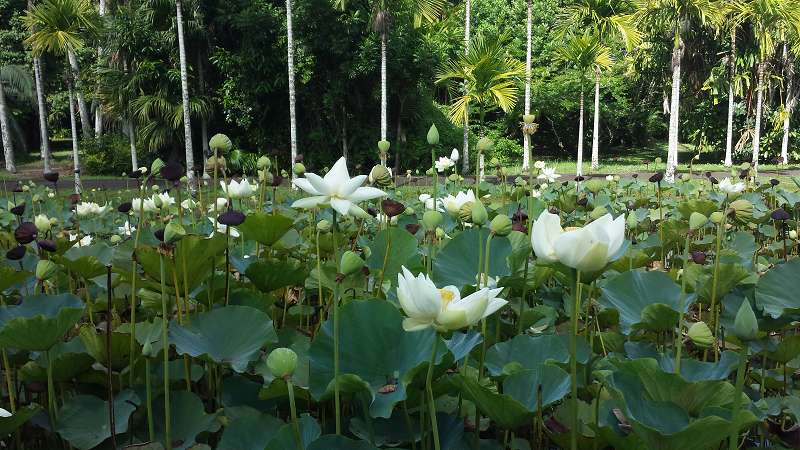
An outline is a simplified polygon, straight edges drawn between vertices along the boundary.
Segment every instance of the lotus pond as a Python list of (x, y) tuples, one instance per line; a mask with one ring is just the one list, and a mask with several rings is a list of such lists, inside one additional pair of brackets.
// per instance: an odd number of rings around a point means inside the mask
[(758, 177), (747, 165), (723, 180), (697, 173), (666, 184), (661, 174), (572, 180), (537, 162), (528, 177), (505, 183), (469, 182), (441, 163), (429, 182), (405, 188), (380, 165), (367, 175), (351, 176), (343, 158), (329, 169), (296, 167), (295, 189), (289, 189), (267, 159), (261, 159), (259, 180), (233, 180), (220, 169), (197, 185), (188, 186), (181, 167), (156, 161), (149, 170), (137, 172), (125, 190), (87, 190), (78, 195), (53, 189), (56, 176), (7, 188), (0, 202), (0, 348), (2, 355), (0, 438), (5, 449), (134, 449), (319, 450), (397, 448), (419, 450), (468, 449), (642, 449), (795, 448), (800, 444), (800, 402), (796, 382), (800, 361), (800, 262), (797, 237), (800, 190), (796, 182)]

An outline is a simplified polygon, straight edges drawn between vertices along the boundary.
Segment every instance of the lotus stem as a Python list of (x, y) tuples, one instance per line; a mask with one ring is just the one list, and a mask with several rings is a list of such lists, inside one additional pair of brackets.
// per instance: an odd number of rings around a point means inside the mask
[[(717, 358), (717, 348), (718, 324), (716, 311), (717, 307), (717, 300), (716, 296), (718, 283), (720, 260), (721, 243), (726, 224), (726, 220), (723, 214), (723, 220), (718, 224), (715, 245), (715, 253), (712, 286), (710, 308), (710, 320), (714, 342), (712, 346), (715, 362)], [(723, 211), (727, 208), (724, 204)]]
[(148, 433), (150, 441), (154, 441), (155, 437), (154, 426), (153, 410), (152, 403), (152, 392), (150, 368), (150, 359), (145, 357), (145, 370), (146, 404), (147, 413)]
[(433, 392), (432, 381), (437, 351), (438, 341), (438, 335), (434, 335), (433, 344), (430, 357), (426, 379), (426, 389), (428, 396), (428, 406), (432, 430), (434, 446), (434, 450), (440, 450), (440, 444), (438, 428), (438, 422), (436, 416), (436, 409)]
[(47, 376), (48, 404), (51, 424), (54, 426), (56, 418), (57, 418), (56, 407), (55, 391), (53, 378), (53, 374), (52, 359), (50, 354), (50, 350), (45, 351), (45, 355), (47, 362), (47, 370), (46, 368)]
[(737, 370), (736, 388), (731, 418), (732, 428), (729, 440), (729, 450), (736, 450), (738, 447), (738, 440), (739, 430), (737, 418), (741, 408), (741, 399), (743, 392), (743, 388), (745, 376), (745, 369), (747, 365), (747, 360), (748, 346), (746, 342), (743, 342), (739, 355), (739, 362)]
[(304, 446), (301, 432), (297, 416), (296, 405), (293, 384), (290, 377), (286, 377), (286, 381), (288, 392), (290, 407), (290, 411), (293, 429), (298, 450), (304, 450)]
[(117, 448), (116, 441), (116, 432), (114, 410), (114, 401), (112, 375), (112, 332), (111, 325), (113, 318), (112, 309), (113, 303), (112, 296), (112, 265), (106, 265), (107, 271), (106, 285), (107, 295), (106, 326), (106, 361), (107, 371), (108, 393), (108, 399), (109, 425), (111, 442), (113, 450)]
[(162, 332), (163, 354), (164, 402), (165, 413), (164, 417), (165, 433), (164, 437), (165, 441), (165, 448), (171, 448), (171, 422), (170, 399), (170, 394), (169, 389), (170, 385), (169, 374), (169, 346), (167, 326), (168, 322), (166, 287), (165, 281), (166, 275), (164, 256), (163, 252), (160, 252), (160, 271), (161, 289), (162, 311)]
[[(338, 281), (334, 282), (334, 292), (332, 309), (333, 319), (334, 361), (334, 393), (335, 415), (335, 427), (337, 435), (341, 435), (341, 406), (339, 378), (340, 371), (339, 350), (339, 321), (338, 306), (340, 294), (340, 286)], [(338, 223), (336, 210), (333, 210), (333, 221), (331, 229), (334, 257), (337, 275), (340, 270), (340, 262), (337, 253), (337, 239)]]
[(675, 374), (680, 374), (682, 346), (682, 334), (684, 319), (684, 313), (686, 298), (686, 281), (687, 275), (686, 271), (688, 262), (692, 231), (687, 234), (683, 255), (683, 273), (681, 279), (681, 293), (679, 305), (679, 314), (678, 327), (675, 344), (676, 351), (674, 368)]
[(229, 292), (230, 262), (230, 252), (229, 248), (230, 230), (230, 226), (226, 225), (226, 231), (225, 236), (226, 240), (225, 255), (225, 305), (228, 306), (229, 302)]
[(129, 366), (129, 384), (133, 386), (134, 382), (135, 347), (136, 325), (136, 286), (138, 277), (136, 273), (136, 255), (140, 238), (141, 230), (143, 223), (144, 210), (143, 203), (143, 188), (140, 187), (140, 191), (139, 198), (140, 202), (139, 207), (139, 215), (134, 243), (134, 247), (131, 262), (131, 290), (130, 305), (131, 315), (130, 319), (131, 329), (130, 343)]
[(12, 378), (12, 371), (11, 367), (9, 363), (7, 352), (4, 347), (1, 351), (6, 383), (9, 396), (10, 407), (12, 414), (16, 412), (15, 387)]
[(578, 401), (577, 368), (577, 345), (578, 323), (578, 317), (580, 312), (581, 290), (581, 271), (575, 270), (575, 298), (571, 318), (570, 349), (570, 368), (571, 396), (573, 403), (571, 413), (572, 422), (570, 425), (570, 446), (571, 450), (577, 450), (578, 418)]

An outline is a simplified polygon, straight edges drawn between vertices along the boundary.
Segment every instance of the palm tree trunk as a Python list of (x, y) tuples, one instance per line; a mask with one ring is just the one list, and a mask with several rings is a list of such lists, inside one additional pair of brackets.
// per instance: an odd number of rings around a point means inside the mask
[(576, 172), (576, 176), (581, 176), (582, 174), (583, 151), (584, 139), (584, 90), (583, 85), (581, 85), (580, 102), (579, 125), (578, 134), (577, 155)]
[(128, 119), (127, 122), (127, 132), (129, 139), (131, 159), (132, 169), (133, 173), (138, 170), (138, 160), (136, 144), (136, 136), (134, 126), (132, 120)]
[[(96, 103), (94, 127), (95, 137), (101, 137), (103, 130), (103, 115), (102, 106), (99, 100), (96, 100)], [(106, 13), (106, 0), (99, 0), (99, 8), (98, 12), (101, 19)], [(98, 58), (102, 57), (102, 46), (98, 46), (97, 50)]]
[(341, 129), (342, 137), (342, 156), (346, 159), (348, 159), (348, 153), (349, 153), (348, 149), (347, 126), (347, 116), (346, 109), (343, 103), (342, 108), (342, 131)]
[[(292, 0), (286, 0), (287, 49), (287, 63), (289, 91), (289, 107), (290, 129), (291, 163), (295, 163), (297, 156), (297, 135), (296, 112), (295, 76), (294, 57), (294, 48)], [(382, 59), (382, 105), (385, 105), (385, 99), (383, 98), (385, 86), (385, 63)], [(382, 58), (385, 57), (385, 43), (382, 42)], [(293, 180), (296, 176), (295, 171), (291, 171)], [(385, 130), (383, 130), (382, 139), (385, 139)], [(385, 114), (385, 109), (382, 109), (382, 114)], [(385, 120), (385, 116), (382, 116), (382, 120)]]
[(79, 85), (80, 75), (80, 71), (77, 58), (74, 52), (70, 48), (67, 52), (68, 60), (72, 74), (73, 88), (77, 97), (77, 101), (80, 115), (82, 134), (84, 138), (92, 137), (92, 130), (88, 110), (83, 93)]
[[(469, 104), (465, 105), (465, 110), (463, 128), (463, 138), (462, 153), (461, 157), (462, 161), (462, 173), (467, 174), (469, 170)], [(469, 47), (471, 28), (471, 0), (465, 0), (465, 14), (464, 37), (464, 51), (466, 55), (469, 51)], [(466, 85), (463, 86), (465, 93), (466, 91)]]
[(39, 57), (34, 57), (33, 60), (34, 75), (38, 109), (38, 115), (40, 130), (40, 152), (43, 163), (44, 172), (47, 173), (51, 172), (51, 155), (49, 145), (49, 140), (47, 122), (47, 107), (44, 94), (44, 89), (43, 78), (41, 70), (41, 61)]
[[(527, 0), (527, 19), (526, 26), (527, 40), (526, 53), (525, 86), (524, 114), (529, 116), (530, 112), (531, 90), (531, 64), (532, 42), (532, 0)], [(523, 158), (522, 171), (529, 169), (531, 156), (530, 147), (530, 135), (523, 132)]]
[(81, 171), (77, 132), (77, 122), (75, 114), (75, 100), (74, 89), (72, 81), (68, 79), (69, 105), (71, 132), (73, 154), (74, 176), (74, 185), (75, 193), (81, 194), (82, 189), (80, 171)]
[(670, 183), (674, 181), (676, 171), (678, 163), (679, 116), (680, 98), (681, 70), (681, 64), (684, 48), (683, 40), (677, 34), (676, 44), (673, 49), (672, 58), (672, 88), (670, 106), (670, 117), (668, 139), (668, 151), (665, 178)]
[[(207, 159), (211, 154), (209, 146), (208, 127), (208, 119), (204, 116), (200, 118), (203, 163), (203, 176), (207, 175), (207, 170), (206, 165)], [(206, 90), (206, 85), (205, 83), (203, 62), (201, 52), (197, 52), (197, 68), (199, 89), (201, 94), (205, 94)]]
[(752, 148), (752, 164), (754, 171), (758, 171), (760, 145), (761, 129), (761, 120), (763, 104), (763, 90), (764, 68), (764, 62), (762, 58), (758, 64), (757, 75), (758, 79), (757, 84), (757, 99), (755, 115), (756, 115), (754, 128)]
[(600, 107), (600, 70), (596, 68), (595, 71), (595, 85), (594, 108), (593, 138), (591, 162), (591, 170), (596, 170), (599, 165), (599, 129)]
[[(388, 105), (387, 96), (387, 44), (388, 34), (385, 29), (381, 31), (381, 140), (387, 140), (387, 103)], [(381, 165), (387, 166), (386, 165), (385, 157), (382, 157)]]
[(728, 100), (727, 123), (726, 148), (724, 163), (726, 167), (732, 166), (733, 129), (733, 118), (735, 101), (734, 94), (734, 81), (736, 74), (736, 30), (734, 27), (731, 31), (731, 42), (730, 40), (731, 49), (729, 65), (730, 80), (729, 85), (729, 96)]
[(790, 121), (794, 106), (795, 100), (794, 91), (794, 60), (789, 54), (788, 45), (784, 41), (783, 48), (783, 55), (785, 71), (786, 85), (786, 93), (785, 108), (783, 124), (783, 135), (781, 149), (781, 164), (785, 165), (788, 164), (788, 154), (790, 125)]
[(181, 0), (176, 0), (176, 17), (178, 38), (182, 95), (185, 147), (186, 168), (188, 184), (193, 191), (194, 188), (194, 164), (190, 113), (188, 79), (185, 44), (182, 15), (182, 4)]
[(2, 138), (6, 170), (12, 173), (16, 173), (13, 144), (11, 140), (8, 118), (8, 110), (5, 98), (4, 87), (0, 81), (0, 134)]

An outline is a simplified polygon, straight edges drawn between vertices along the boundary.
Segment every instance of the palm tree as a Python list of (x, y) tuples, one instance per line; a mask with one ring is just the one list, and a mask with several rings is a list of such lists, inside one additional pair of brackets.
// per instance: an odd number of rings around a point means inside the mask
[[(591, 30), (603, 44), (607, 45), (617, 39), (621, 40), (625, 47), (629, 51), (639, 44), (641, 37), (635, 26), (631, 13), (634, 5), (630, 0), (580, 0), (564, 8), (559, 33), (563, 36), (571, 30), (578, 29)], [(597, 65), (594, 72), (595, 84), (593, 135), (591, 169), (596, 170), (599, 165), (599, 130), (600, 108), (600, 90), (601, 70)]]
[[(102, 104), (98, 102), (97, 106), (95, 110), (94, 132), (96, 137), (100, 137), (102, 135), (103, 125), (103, 111)], [(106, 0), (99, 0), (99, 7), (98, 12), (101, 20), (106, 14), (107, 9)], [(103, 51), (102, 46), (98, 44), (97, 51), (98, 58), (102, 57)]]
[(791, 39), (794, 43), (794, 48), (789, 48), (788, 42), (784, 41), (783, 46), (783, 55), (785, 86), (785, 98), (783, 112), (782, 110), (783, 122), (782, 126), (783, 132), (783, 136), (782, 140), (780, 162), (784, 165), (788, 164), (788, 152), (790, 133), (790, 119), (797, 101), (796, 94), (797, 89), (794, 82), (794, 77), (795, 73), (794, 68), (795, 59), (793, 55), (797, 53), (797, 46), (800, 45), (796, 36), (790, 33), (787, 40)]
[(578, 130), (577, 158), (576, 175), (582, 175), (584, 120), (584, 87), (587, 73), (591, 71), (595, 74), (596, 85), (595, 94), (595, 109), (599, 107), (598, 101), (599, 95), (599, 73), (611, 66), (613, 62), (609, 48), (602, 44), (598, 36), (587, 31), (580, 35), (575, 35), (568, 37), (559, 50), (558, 55), (560, 59), (566, 63), (574, 66), (580, 74), (580, 106)]
[(80, 70), (76, 52), (84, 46), (87, 38), (91, 37), (97, 29), (96, 12), (89, 0), (47, 0), (31, 9), (25, 19), (31, 35), (24, 41), (30, 46), (35, 57), (45, 52), (62, 55), (66, 55), (68, 64), (71, 70), (72, 84), (76, 90), (83, 134), (85, 138), (93, 135), (88, 110), (82, 90), (79, 85), (80, 77)]
[[(469, 173), (469, 112), (467, 107), (464, 118), (463, 129), (462, 162), (462, 173)], [(528, 41), (526, 65), (526, 106), (529, 110), (530, 84), (530, 55), (531, 51), (530, 47), (531, 31), (531, 0), (527, 0), (528, 6), (528, 17), (527, 21), (528, 31)], [(464, 35), (464, 53), (468, 53), (469, 49), (471, 26), (471, 8), (472, 10), (471, 0), (465, 0)]]
[(758, 50), (755, 121), (752, 145), (752, 163), (754, 170), (758, 169), (760, 150), (761, 127), (763, 103), (764, 80), (767, 62), (775, 53), (778, 42), (785, 41), (788, 30), (797, 31), (800, 26), (800, 5), (794, 0), (744, 0), (739, 6), (739, 17), (751, 24), (754, 36), (758, 46)]
[(728, 103), (726, 137), (726, 146), (725, 155), (723, 163), (726, 167), (732, 166), (733, 142), (733, 119), (734, 113), (737, 73), (736, 69), (737, 59), (737, 32), (741, 24), (741, 16), (738, 12), (740, 9), (738, 2), (731, 2), (725, 10), (724, 26), (721, 28), (728, 30), (730, 37), (730, 52), (728, 56), (729, 83), (728, 88)]
[(637, 9), (633, 17), (640, 29), (648, 29), (653, 34), (659, 34), (667, 29), (673, 44), (671, 62), (671, 73), (672, 83), (669, 107), (669, 122), (667, 166), (664, 178), (669, 182), (673, 182), (678, 163), (679, 125), (681, 74), (681, 67), (685, 46), (683, 37), (693, 21), (698, 21), (703, 25), (717, 26), (721, 21), (724, 10), (724, 1), (716, 0), (637, 0)]
[[(524, 104), (524, 115), (530, 115), (531, 89), (531, 80), (532, 24), (532, 0), (526, 0), (526, 50), (525, 73)], [(530, 135), (527, 133), (523, 133), (523, 158), (522, 171), (528, 170), (531, 158), (530, 145)], [(465, 144), (466, 142), (466, 134), (465, 136)]]
[(11, 97), (26, 101), (32, 100), (33, 96), (33, 82), (25, 67), (14, 65), (7, 65), (5, 66), (0, 66), (0, 134), (4, 151), (6, 170), (12, 173), (16, 173), (14, 149), (10, 131), (9, 108), (6, 98), (7, 95)]
[[(49, 137), (47, 123), (47, 107), (45, 98), (43, 77), (42, 72), (41, 58), (34, 55), (32, 63), (33, 68), (37, 101), (37, 114), (39, 122), (40, 132), (40, 153), (43, 164), (44, 173), (51, 173), (51, 157), (49, 145)], [(33, 0), (28, 0), (27, 6), (29, 12), (33, 7)]]
[[(296, 100), (295, 87), (294, 46), (294, 41), (292, 15), (292, 0), (286, 0), (286, 15), (287, 37), (287, 64), (289, 91), (289, 106), (290, 130), (291, 162), (294, 163), (297, 157), (297, 134), (296, 113), (295, 104)], [(292, 179), (296, 177), (295, 172), (291, 170), (292, 174)]]
[(194, 192), (194, 162), (190, 113), (190, 104), (188, 84), (188, 74), (186, 58), (186, 52), (183, 23), (182, 0), (176, 0), (176, 17), (179, 53), (182, 102), (182, 116), (184, 129), (185, 159), (188, 184)]

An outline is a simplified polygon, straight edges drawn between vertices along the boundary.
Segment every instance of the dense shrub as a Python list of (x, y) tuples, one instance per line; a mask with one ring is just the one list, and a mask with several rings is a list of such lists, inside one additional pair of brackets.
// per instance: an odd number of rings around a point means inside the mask
[[(85, 139), (81, 141), (81, 149), (83, 154), (82, 165), (84, 173), (95, 175), (119, 175), (125, 172), (130, 172), (131, 168), (130, 149), (128, 138), (120, 134), (107, 134), (97, 138)], [(144, 162), (139, 158), (139, 164), (143, 166)]]

